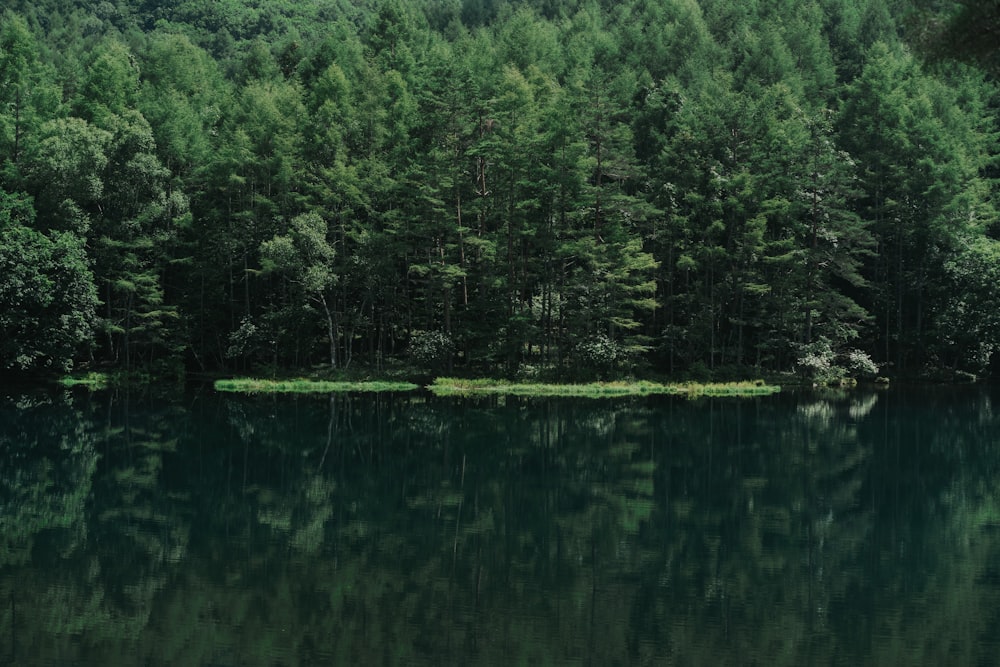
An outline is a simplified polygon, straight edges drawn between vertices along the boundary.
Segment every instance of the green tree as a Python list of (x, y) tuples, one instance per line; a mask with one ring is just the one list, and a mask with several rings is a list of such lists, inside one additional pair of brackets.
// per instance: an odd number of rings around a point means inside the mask
[(925, 0), (916, 4), (921, 11), (914, 21), (919, 42), (930, 49), (932, 53), (976, 63), (993, 72), (1000, 72), (1000, 53), (997, 36), (1000, 31), (1000, 7), (995, 1), (961, 0), (945, 3), (932, 2)]
[(95, 250), (95, 272), (101, 284), (105, 310), (104, 327), (108, 337), (108, 355), (128, 369), (136, 365), (148, 366), (156, 362), (165, 368), (177, 362), (184, 345), (176, 303), (168, 302), (165, 286), (169, 263), (174, 253), (178, 227), (188, 216), (188, 202), (182, 193), (167, 193), (169, 175), (155, 154), (155, 144), (151, 127), (139, 111), (127, 110), (120, 115), (109, 116), (106, 121), (112, 133), (107, 151), (108, 163), (104, 177), (105, 191), (101, 201), (102, 215), (95, 219), (91, 233)]
[(70, 231), (52, 230), (46, 234), (35, 229), (34, 212), (26, 196), (0, 193), (0, 366), (3, 370), (62, 372), (71, 370), (78, 353), (92, 342), (97, 297), (83, 239)]
[(52, 120), (42, 125), (37, 143), (33, 144), (26, 160), (27, 187), (37, 205), (39, 222), (46, 226), (73, 230), (82, 235), (88, 231), (92, 217), (99, 212), (99, 203), (105, 192), (104, 176), (108, 161), (106, 151), (111, 139), (110, 133), (79, 118), (71, 117)]
[(1000, 273), (1000, 243), (991, 238), (974, 236), (962, 239), (961, 250), (948, 260), (944, 266), (948, 279), (945, 286), (950, 296), (943, 304), (939, 318), (938, 331), (942, 339), (942, 362), (953, 369), (978, 374), (988, 374), (994, 356), (1000, 348), (1000, 323), (995, 306), (1000, 298)]
[[(239, 322), (257, 318), (269, 296), (256, 290), (267, 285), (253, 281), (260, 244), (279, 231), (280, 221), (289, 219), (300, 212), (304, 179), (301, 175), (301, 134), (297, 130), (303, 119), (301, 89), (294, 81), (251, 81), (242, 89), (223, 119), (214, 143), (215, 151), (209, 163), (204, 166), (204, 190), (192, 203), (192, 210), (201, 216), (204, 231), (196, 235), (195, 264), (206, 287), (205, 298), (212, 297), (219, 307), (205, 315), (205, 321), (221, 340), (240, 326)], [(217, 355), (222, 350), (210, 344)]]
[(41, 123), (59, 114), (63, 105), (53, 72), (41, 62), (38, 45), (25, 20), (20, 16), (8, 12), (3, 15), (0, 31), (0, 164), (3, 170), (2, 177), (8, 188), (15, 189), (21, 185), (21, 166), (31, 141), (36, 140)]
[(337, 357), (338, 324), (332, 302), (333, 297), (331, 291), (338, 279), (331, 269), (335, 253), (327, 238), (327, 222), (315, 212), (297, 216), (291, 220), (287, 234), (279, 234), (261, 244), (260, 251), (262, 266), (265, 273), (272, 272), (280, 273), (294, 288), (294, 299), (311, 301), (321, 306), (326, 328), (330, 368), (338, 368)]
[(178, 185), (188, 191), (196, 190), (204, 165), (209, 162), (214, 147), (213, 134), (218, 131), (230, 92), (217, 63), (204, 51), (183, 35), (155, 32), (150, 35), (148, 44), (141, 54), (142, 81), (138, 107), (151, 126), (155, 137), (157, 154), (164, 165), (178, 181)]
[(126, 45), (116, 40), (106, 40), (100, 44), (92, 60), (88, 65), (76, 99), (75, 110), (79, 116), (102, 127), (110, 121), (110, 116), (119, 115), (136, 106), (140, 86), (138, 65), (134, 56)]
[[(753, 313), (760, 313), (761, 299), (768, 291), (761, 275), (767, 219), (760, 202), (770, 199), (774, 184), (767, 182), (762, 144), (768, 111), (761, 107), (755, 95), (737, 92), (729, 75), (720, 71), (704, 76), (690, 91), (666, 86), (662, 92), (667, 109), (673, 111), (664, 128), (654, 134), (661, 148), (654, 160), (662, 205), (668, 217), (659, 233), (658, 245), (667, 260), (664, 291), (669, 294), (666, 337), (679, 337), (686, 345), (668, 339), (670, 356), (679, 355), (687, 364), (702, 362), (713, 368), (720, 363), (745, 363), (744, 354), (751, 346), (749, 330), (760, 325)], [(783, 157), (776, 154), (773, 158), (777, 164)]]
[(788, 303), (801, 302), (801, 319), (796, 318), (799, 329), (793, 340), (808, 345), (819, 336), (832, 341), (836, 351), (843, 351), (846, 344), (859, 338), (869, 324), (870, 314), (857, 302), (866, 297), (867, 282), (862, 273), (864, 262), (873, 252), (874, 240), (865, 221), (853, 209), (858, 194), (852, 158), (835, 147), (830, 114), (823, 109), (815, 118), (807, 120), (808, 138), (798, 162), (798, 196), (789, 212), (796, 217), (794, 247), (802, 249), (800, 279), (793, 291), (779, 296)]
[(572, 268), (566, 279), (569, 317), (566, 323), (572, 345), (605, 336), (635, 359), (648, 348), (651, 339), (641, 331), (642, 318), (656, 308), (655, 258), (647, 251), (652, 221), (659, 213), (650, 203), (635, 154), (630, 105), (637, 94), (638, 82), (632, 73), (615, 73), (612, 65), (620, 56), (620, 43), (585, 10), (575, 17), (577, 34), (569, 46), (581, 63), (570, 75), (571, 108), (579, 120), (573, 125), (587, 142), (588, 151), (579, 166), (584, 169), (579, 197), (569, 218), (574, 228), (559, 251)]
[(877, 241), (877, 254), (866, 270), (874, 286), (873, 312), (879, 320), (879, 352), (882, 359), (894, 363), (897, 372), (906, 372), (933, 357), (934, 314), (947, 295), (938, 290), (945, 282), (941, 268), (955, 250), (958, 237), (979, 228), (990, 218), (987, 191), (981, 175), (988, 162), (991, 140), (983, 125), (982, 86), (949, 86), (921, 72), (913, 56), (901, 49), (878, 43), (871, 50), (862, 75), (848, 89), (839, 120), (841, 143), (859, 163), (862, 194), (859, 212), (868, 223)]

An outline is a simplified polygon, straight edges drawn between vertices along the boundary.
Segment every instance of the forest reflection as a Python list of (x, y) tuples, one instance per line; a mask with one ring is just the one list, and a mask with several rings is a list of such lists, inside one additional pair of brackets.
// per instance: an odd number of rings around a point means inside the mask
[(753, 400), (437, 398), (421, 395), (298, 397), (227, 397), (195, 392), (169, 400), (111, 392), (0, 396), (0, 661), (12, 664), (790, 664), (977, 664), (995, 654), (1000, 585), (997, 488), (999, 421), (990, 389), (791, 394)]

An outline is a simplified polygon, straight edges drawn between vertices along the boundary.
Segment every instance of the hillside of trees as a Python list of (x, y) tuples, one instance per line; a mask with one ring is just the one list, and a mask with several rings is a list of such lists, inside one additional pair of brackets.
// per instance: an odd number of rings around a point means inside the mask
[[(91, 366), (161, 374), (410, 366), (429, 370), (567, 378), (644, 374), (698, 377), (793, 371), (822, 378), (846, 372), (911, 377), (940, 371), (986, 373), (1000, 341), (1000, 235), (997, 212), (998, 101), (996, 53), (962, 38), (962, 21), (984, 22), (953, 3), (888, 0), (420, 0), (253, 0), (43, 0), (13, 1), (0, 22), (0, 372), (51, 373)], [(942, 59), (931, 43), (961, 54)]]

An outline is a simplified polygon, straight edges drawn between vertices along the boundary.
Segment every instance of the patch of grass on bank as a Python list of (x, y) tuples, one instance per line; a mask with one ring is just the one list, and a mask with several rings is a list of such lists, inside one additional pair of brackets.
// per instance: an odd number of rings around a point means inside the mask
[(710, 396), (756, 396), (777, 393), (781, 387), (766, 384), (761, 381), (708, 384), (666, 384), (644, 381), (599, 382), (580, 384), (513, 383), (503, 380), (481, 379), (437, 378), (427, 388), (436, 395), (447, 396), (480, 395), (555, 396), (588, 397), (597, 398), (619, 396), (663, 395)]
[(715, 397), (720, 396), (733, 396), (744, 397), (769, 395), (781, 392), (781, 386), (767, 384), (761, 380), (751, 381), (700, 384), (696, 383), (681, 385), (681, 392), (690, 397), (705, 396)]
[(77, 387), (82, 386), (91, 389), (106, 389), (112, 382), (110, 375), (107, 373), (91, 371), (85, 375), (61, 377), (57, 382), (64, 387)]
[(427, 389), (440, 396), (499, 394), (525, 396), (555, 396), (598, 397), (639, 395), (648, 394), (673, 394), (680, 393), (676, 387), (649, 382), (600, 382), (577, 384), (514, 383), (502, 380), (482, 379), (473, 380), (450, 378), (437, 378)]
[(154, 387), (176, 387), (183, 384), (183, 376), (179, 373), (152, 373), (146, 370), (130, 371), (116, 369), (107, 371), (89, 371), (85, 373), (76, 373), (59, 378), (56, 382), (66, 388), (85, 387), (91, 390), (102, 390), (112, 388), (123, 388), (127, 387), (145, 390)]
[(356, 392), (393, 392), (410, 391), (420, 388), (415, 384), (407, 382), (369, 381), (329, 381), (302, 379), (284, 380), (273, 380), (252, 378), (218, 379), (214, 384), (215, 391), (243, 393), (333, 393)]

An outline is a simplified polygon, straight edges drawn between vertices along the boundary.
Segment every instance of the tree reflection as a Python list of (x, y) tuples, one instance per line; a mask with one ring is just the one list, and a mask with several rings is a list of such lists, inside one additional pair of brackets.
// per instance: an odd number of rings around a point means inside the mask
[(0, 651), (34, 662), (73, 662), (97, 657), (152, 664), (329, 664), (416, 663), (745, 664), (976, 662), (990, 648), (1000, 591), (997, 420), (989, 392), (933, 398), (894, 390), (886, 393), (805, 394), (748, 401), (445, 399), (416, 395), (224, 398), (194, 395), (183, 404), (110, 394), (24, 398), (6, 404), (1, 435), (2, 548), (0, 626), (9, 629)]
[(51, 396), (22, 396), (4, 404), (4, 426), (0, 433), (0, 456), (6, 457), (0, 476), (5, 505), (0, 527), (5, 548), (0, 570), (12, 604), (0, 622), (11, 628), (11, 656), (26, 655), (29, 663), (67, 661), (66, 647), (52, 638), (85, 639), (92, 646), (116, 646), (137, 640), (147, 625), (154, 596), (164, 583), (166, 566), (181, 561), (185, 541), (184, 524), (171, 515), (176, 508), (175, 499), (160, 498), (159, 477), (162, 453), (175, 447), (167, 413), (134, 424), (128, 417), (127, 401), (110, 393), (105, 403), (79, 400), (67, 393)]
[(10, 399), (9, 407), (3, 411), (4, 428), (0, 432), (0, 502), (5, 510), (0, 515), (0, 567), (27, 562), (37, 538), (46, 531), (51, 531), (50, 540), (62, 550), (70, 550), (87, 535), (83, 516), (84, 502), (90, 490), (91, 479), (97, 460), (92, 437), (83, 431), (79, 419), (68, 407), (64, 396), (43, 397), (19, 396)]
[(868, 518), (858, 510), (858, 493), (865, 475), (868, 452), (857, 436), (856, 416), (871, 406), (871, 397), (853, 396), (847, 399), (810, 398), (789, 406), (786, 401), (714, 402), (677, 409), (661, 425), (666, 446), (657, 475), (657, 509), (651, 523), (650, 539), (644, 546), (643, 581), (633, 605), (632, 654), (695, 663), (808, 663), (825, 656), (831, 601), (842, 598), (855, 577), (846, 559), (864, 539)]

